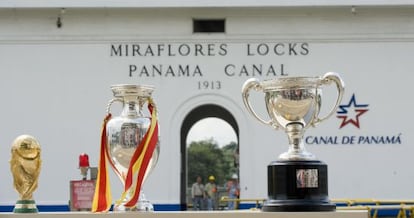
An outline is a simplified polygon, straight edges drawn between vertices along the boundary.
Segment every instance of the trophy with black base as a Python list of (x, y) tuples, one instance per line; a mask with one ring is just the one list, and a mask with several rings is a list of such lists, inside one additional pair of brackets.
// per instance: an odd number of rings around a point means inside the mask
[[(329, 201), (328, 194), (328, 184), (327, 165), (321, 161), (317, 160), (314, 155), (306, 151), (303, 141), (304, 133), (306, 129), (319, 123), (329, 118), (335, 112), (341, 101), (344, 91), (344, 84), (340, 76), (335, 73), (327, 73), (322, 77), (286, 77), (270, 80), (260, 81), (254, 78), (247, 80), (244, 84), (242, 90), (242, 95), (245, 106), (250, 113), (261, 122), (276, 129), (282, 129), (287, 133), (289, 142), (289, 147), (288, 151), (280, 155), (278, 160), (271, 162), (268, 166), (268, 198), (261, 209), (264, 211), (272, 212), (279, 211), (333, 211), (336, 209), (335, 205)], [(322, 102), (321, 95), (322, 97), (321, 87), (332, 84), (336, 84), (338, 92), (335, 105), (325, 117), (320, 118), (319, 114)], [(265, 102), (270, 120), (267, 121), (259, 117), (252, 107), (249, 100), (249, 94), (252, 89), (255, 91), (262, 91), (265, 95)]]

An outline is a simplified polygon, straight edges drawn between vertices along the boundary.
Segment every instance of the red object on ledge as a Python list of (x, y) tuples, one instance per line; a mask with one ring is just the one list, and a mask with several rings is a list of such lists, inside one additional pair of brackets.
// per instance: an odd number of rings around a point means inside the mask
[(72, 211), (90, 211), (92, 207), (92, 203), (94, 195), (95, 187), (95, 181), (91, 180), (73, 180), (71, 181), (70, 182), (70, 200), (69, 204), (71, 212)]
[(79, 156), (79, 167), (89, 167), (89, 158), (87, 154), (85, 153), (81, 153)]

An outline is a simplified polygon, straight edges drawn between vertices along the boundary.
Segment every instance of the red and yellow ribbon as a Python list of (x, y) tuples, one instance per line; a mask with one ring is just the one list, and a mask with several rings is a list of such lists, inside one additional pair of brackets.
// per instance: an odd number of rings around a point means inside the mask
[(111, 205), (112, 200), (108, 175), (106, 165), (107, 150), (106, 147), (107, 142), (106, 127), (107, 122), (111, 119), (111, 115), (109, 112), (105, 118), (102, 126), (101, 137), (100, 157), (99, 161), (98, 172), (95, 190), (94, 197), (92, 204), (92, 212), (107, 212)]
[[(126, 207), (134, 207), (138, 200), (144, 177), (150, 161), (158, 141), (158, 125), (156, 108), (151, 98), (149, 98), (148, 107), (151, 114), (151, 123), (149, 128), (143, 139), (136, 149), (131, 159), (126, 178), (125, 183), (124, 191), (121, 196), (120, 200), (117, 201), (118, 204), (123, 201), (129, 192), (131, 194), (131, 198), (123, 205)], [(105, 119), (103, 125), (101, 139), (101, 147), (99, 165), (94, 198), (92, 205), (92, 212), (105, 212), (109, 211), (112, 201), (111, 197), (109, 179), (106, 166), (106, 158), (110, 159), (106, 146), (107, 142), (106, 129), (106, 125), (112, 114), (108, 114)], [(109, 161), (114, 169), (115, 169), (111, 161)], [(136, 183), (132, 184), (135, 178)]]

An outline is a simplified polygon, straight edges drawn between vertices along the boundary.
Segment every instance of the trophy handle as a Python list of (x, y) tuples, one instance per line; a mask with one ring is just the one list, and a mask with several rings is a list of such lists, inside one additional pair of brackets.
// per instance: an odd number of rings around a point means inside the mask
[(334, 82), (336, 85), (338, 92), (338, 94), (337, 99), (335, 104), (331, 109), (331, 110), (325, 117), (321, 118), (317, 117), (315, 121), (311, 124), (315, 125), (325, 120), (334, 114), (342, 99), (344, 93), (344, 89), (345, 85), (343, 81), (340, 76), (336, 73), (332, 72), (327, 72), (321, 79), (321, 85), (328, 85), (332, 82)]
[(110, 114), (111, 110), (111, 107), (114, 102), (122, 102), (122, 103), (124, 102), (122, 98), (115, 98), (113, 99), (112, 99), (108, 102), (107, 107), (107, 114)]
[(249, 94), (252, 88), (253, 89), (256, 91), (260, 91), (263, 89), (258, 79), (254, 78), (250, 78), (252, 79), (248, 79), (244, 84), (242, 88), (242, 96), (245, 107), (246, 107), (250, 114), (262, 123), (268, 125), (278, 128), (278, 125), (273, 125), (273, 124), (272, 120), (270, 120), (266, 121), (257, 115), (250, 103), (249, 98)]

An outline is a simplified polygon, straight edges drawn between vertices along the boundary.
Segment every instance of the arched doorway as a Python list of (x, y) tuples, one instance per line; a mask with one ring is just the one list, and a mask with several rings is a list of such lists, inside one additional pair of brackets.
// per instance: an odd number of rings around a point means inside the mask
[(180, 203), (182, 206), (182, 210), (187, 210), (187, 197), (186, 193), (187, 189), (187, 174), (186, 176), (187, 168), (187, 137), (190, 130), (193, 125), (200, 120), (211, 117), (219, 118), (225, 121), (232, 127), (236, 134), (237, 139), (237, 143), (239, 143), (239, 128), (237, 123), (233, 115), (226, 109), (221, 106), (214, 104), (205, 104), (197, 107), (190, 111), (185, 117), (182, 124), (180, 132), (181, 156), (181, 172), (180, 179), (181, 177), (180, 188)]

